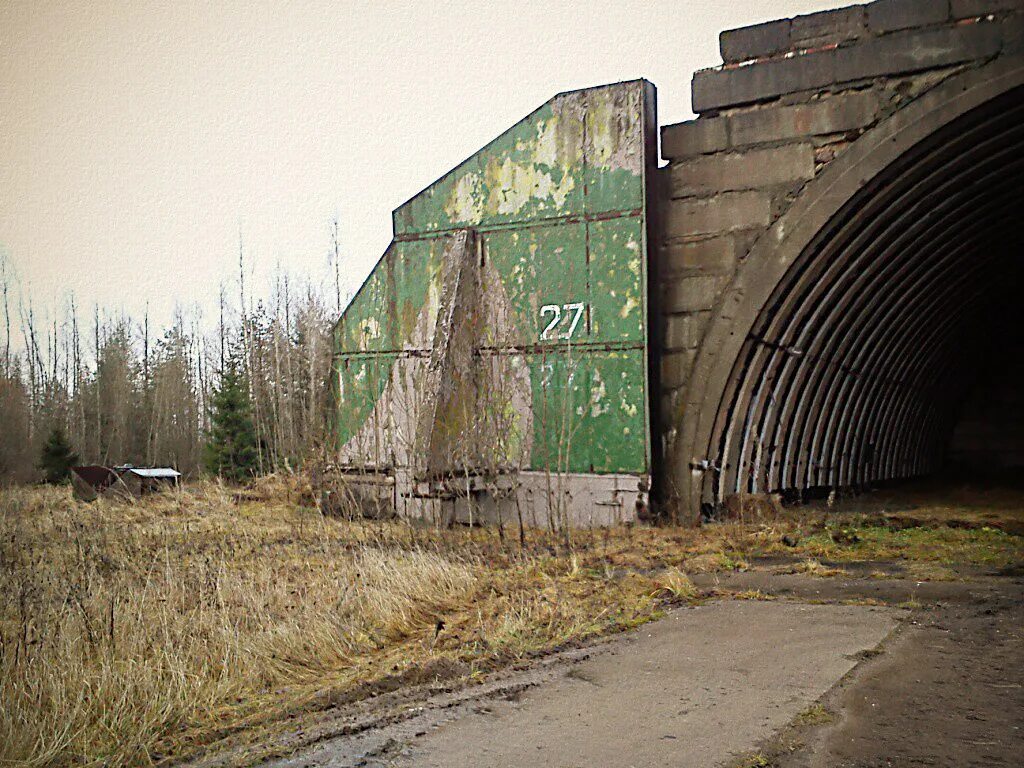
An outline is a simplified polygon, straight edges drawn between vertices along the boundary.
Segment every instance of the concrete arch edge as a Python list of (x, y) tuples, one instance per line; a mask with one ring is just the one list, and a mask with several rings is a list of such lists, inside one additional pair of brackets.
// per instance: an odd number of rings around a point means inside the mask
[(752, 246), (733, 279), (717, 299), (683, 396), (671, 420), (677, 432), (667, 451), (665, 467), (668, 496), (680, 520), (697, 520), (701, 501), (702, 462), (708, 458), (715, 421), (737, 356), (757, 317), (788, 270), (817, 235), (854, 195), (907, 151), (944, 126), (982, 104), (1024, 84), (1024, 56), (1003, 57), (947, 79), (866, 132), (841, 156), (806, 186), (788, 209)]

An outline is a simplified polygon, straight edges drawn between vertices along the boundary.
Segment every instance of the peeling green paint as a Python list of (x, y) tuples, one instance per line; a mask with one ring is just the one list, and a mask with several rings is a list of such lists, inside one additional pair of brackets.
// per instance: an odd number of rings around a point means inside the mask
[(492, 394), (475, 405), (482, 413), (454, 420), (451, 428), (486, 437), (491, 462), (531, 469), (582, 472), (648, 474), (650, 469), (647, 369), (646, 179), (650, 133), (646, 110), (653, 99), (653, 88), (643, 80), (560, 94), (396, 210), (393, 215), (394, 241), (346, 310), (335, 330), (336, 439), (344, 461), (397, 465), (409, 464), (410, 429), (417, 419), (400, 414), (433, 393), (416, 391), (431, 350), (439, 304), (445, 243), (455, 230), (473, 228), (479, 250), (481, 305), (478, 358), (477, 385)]

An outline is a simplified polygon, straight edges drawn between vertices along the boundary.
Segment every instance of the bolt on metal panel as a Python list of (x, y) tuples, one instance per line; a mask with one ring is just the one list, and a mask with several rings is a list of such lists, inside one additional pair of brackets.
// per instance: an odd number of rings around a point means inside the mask
[[(644, 80), (560, 94), (393, 212), (394, 240), (337, 324), (334, 337), (335, 436), (341, 466), (394, 478), (394, 507), (407, 514), (432, 516), (501, 508), (501, 499), (542, 509), (541, 518), (568, 504), (576, 521), (610, 522), (632, 518), (646, 500), (651, 460), (648, 366), (647, 175), (652, 164), (654, 88)], [(581, 505), (601, 507), (597, 517)]]

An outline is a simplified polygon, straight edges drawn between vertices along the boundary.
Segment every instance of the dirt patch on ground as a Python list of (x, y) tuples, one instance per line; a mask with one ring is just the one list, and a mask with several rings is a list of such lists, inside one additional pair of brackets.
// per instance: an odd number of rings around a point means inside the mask
[(814, 706), (759, 748), (737, 761), (733, 765), (781, 768), (878, 768), (894, 766), (1020, 766), (1024, 745), (1024, 581), (997, 577), (984, 582), (920, 583), (905, 580), (831, 579), (812, 581), (806, 577), (754, 572), (719, 575), (713, 588), (723, 593), (758, 594), (765, 598), (854, 602), (860, 600), (914, 606), (902, 628), (876, 650), (865, 654), (862, 663)]
[(843, 564), (848, 573), (823, 579), (803, 573), (779, 573), (773, 568), (755, 568), (750, 570), (693, 575), (692, 580), (695, 586), (709, 595), (792, 599), (810, 602), (881, 604), (912, 608), (953, 603), (976, 603), (994, 598), (1005, 590), (1008, 580), (995, 577), (953, 581), (927, 581), (897, 576), (884, 575), (890, 564), (882, 563)]
[(968, 604), (947, 604), (916, 612), (911, 627), (837, 696), (830, 709), (840, 714), (834, 725), (821, 728), (806, 748), (778, 762), (780, 768), (827, 766), (869, 768), (888, 766), (1019, 766), (1024, 752), (1024, 608), (1024, 590), (1020, 584), (1005, 587)]

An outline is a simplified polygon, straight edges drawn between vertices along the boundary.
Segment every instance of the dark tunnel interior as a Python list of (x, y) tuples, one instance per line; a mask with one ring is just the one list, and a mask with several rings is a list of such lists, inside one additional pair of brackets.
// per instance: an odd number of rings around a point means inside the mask
[[(980, 340), (988, 347), (977, 371), (974, 384), (963, 401), (949, 443), (943, 470), (953, 476), (989, 476), (1005, 480), (1024, 481), (1024, 303), (1011, 294), (1006, 300), (1001, 313), (992, 318), (985, 338)], [(1021, 275), (1019, 270), (1012, 278), (1019, 288)]]
[(919, 143), (865, 185), (794, 262), (759, 315), (739, 355), (718, 416), (711, 446), (718, 472), (705, 475), (704, 502), (720, 501), (731, 493), (779, 492), (800, 496), (835, 488), (863, 488), (884, 481), (950, 472), (1012, 472), (1024, 469), (1024, 346), (1020, 242), (1024, 233), (1024, 89), (1017, 88), (971, 111)]

